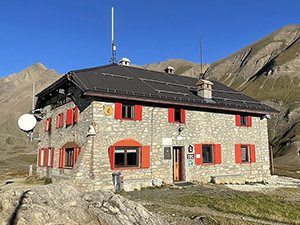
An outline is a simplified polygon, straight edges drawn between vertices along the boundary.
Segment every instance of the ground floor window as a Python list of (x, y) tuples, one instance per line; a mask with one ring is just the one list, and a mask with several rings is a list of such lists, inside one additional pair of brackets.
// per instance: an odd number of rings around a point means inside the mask
[(115, 168), (126, 167), (139, 167), (139, 162), (140, 148), (138, 147), (116, 147), (115, 150)]
[(81, 149), (81, 147), (70, 147), (66, 148), (63, 148), (59, 150), (59, 158), (58, 167), (61, 168), (70, 168), (70, 169), (74, 167), (79, 156)]
[(236, 163), (253, 163), (256, 161), (255, 150), (255, 145), (251, 144), (236, 144), (235, 147), (235, 157)]
[(132, 139), (124, 139), (117, 142), (113, 145), (108, 147), (108, 151), (109, 159), (111, 167), (112, 170), (135, 169), (149, 168), (150, 166), (150, 146), (144, 146), (138, 142)]
[(209, 165), (220, 164), (222, 163), (221, 144), (215, 144), (205, 143), (203, 144), (195, 144), (195, 164), (198, 165)]
[(203, 145), (202, 147), (202, 151), (203, 163), (213, 163), (213, 145)]
[(48, 148), (43, 148), (39, 149), (38, 164), (38, 166), (43, 167), (53, 167), (54, 153), (54, 148), (50, 147)]
[(250, 151), (249, 146), (245, 145), (241, 145), (241, 162), (250, 162)]

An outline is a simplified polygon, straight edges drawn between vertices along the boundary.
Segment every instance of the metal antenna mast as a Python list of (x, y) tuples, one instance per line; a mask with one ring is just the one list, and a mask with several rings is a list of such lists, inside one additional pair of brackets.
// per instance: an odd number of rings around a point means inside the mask
[(199, 36), (200, 48), (200, 79), (204, 79), (203, 67), (202, 56), (202, 43), (201, 36), (201, 32), (199, 32)]
[(110, 62), (111, 63), (116, 63), (116, 47), (114, 43), (114, 7), (112, 7), (112, 14), (111, 16), (112, 22), (111, 26), (112, 24), (112, 56)]

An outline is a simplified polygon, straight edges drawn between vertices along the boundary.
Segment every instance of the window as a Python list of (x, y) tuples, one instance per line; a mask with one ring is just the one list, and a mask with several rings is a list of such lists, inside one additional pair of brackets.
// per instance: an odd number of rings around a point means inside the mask
[(115, 150), (115, 168), (126, 167), (139, 167), (139, 155), (140, 150), (139, 147), (116, 147)]
[(38, 162), (38, 166), (43, 167), (53, 167), (54, 153), (54, 148), (50, 147), (48, 148), (43, 148), (39, 149), (39, 155)]
[(220, 164), (222, 163), (221, 150), (221, 145), (219, 144), (195, 144), (195, 164), (198, 165), (205, 165)]
[(122, 119), (134, 119), (134, 105), (128, 105), (122, 104)]
[(51, 130), (51, 118), (49, 118), (45, 120), (45, 127), (44, 131), (46, 132)]
[(180, 108), (169, 108), (168, 113), (169, 122), (172, 123), (185, 123), (185, 110)]
[(123, 104), (119, 103), (115, 103), (115, 119), (126, 120), (142, 120), (142, 106), (138, 105)]
[(241, 162), (250, 162), (250, 153), (249, 146), (245, 145), (241, 145)]
[(202, 147), (202, 151), (203, 163), (213, 163), (213, 145), (203, 145)]
[(74, 107), (73, 109), (68, 109), (67, 111), (66, 120), (66, 124), (68, 125), (72, 125), (76, 123), (78, 123), (78, 114), (79, 112), (78, 107)]
[(63, 148), (59, 150), (59, 160), (58, 167), (61, 168), (73, 168), (77, 161), (81, 150), (81, 147), (72, 147), (68, 148)]
[(236, 144), (235, 147), (235, 157), (236, 163), (254, 163), (256, 161), (255, 156), (255, 145), (249, 144)]
[(112, 170), (125, 169), (132, 169), (149, 168), (150, 166), (150, 146), (143, 146), (138, 142), (131, 139), (126, 139), (116, 143), (112, 146), (109, 147), (109, 156), (111, 167)]
[(56, 118), (56, 128), (62, 128), (64, 125), (64, 113), (61, 113), (57, 115)]
[(252, 125), (252, 117), (250, 116), (240, 115), (236, 115), (236, 126), (251, 127)]

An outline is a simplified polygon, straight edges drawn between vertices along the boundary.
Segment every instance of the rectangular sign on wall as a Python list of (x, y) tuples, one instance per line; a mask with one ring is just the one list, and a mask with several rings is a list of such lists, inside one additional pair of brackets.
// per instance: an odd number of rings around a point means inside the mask
[(166, 160), (170, 160), (171, 158), (171, 147), (164, 147), (164, 159)]

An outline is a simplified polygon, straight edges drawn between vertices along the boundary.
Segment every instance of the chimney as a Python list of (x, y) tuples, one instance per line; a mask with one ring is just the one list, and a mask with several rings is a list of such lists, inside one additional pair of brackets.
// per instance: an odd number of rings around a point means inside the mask
[(175, 69), (171, 66), (169, 66), (163, 71), (166, 73), (170, 74), (174, 74)]
[(213, 83), (211, 81), (203, 79), (201, 79), (196, 83), (197, 89), (197, 95), (207, 100), (211, 100), (212, 98), (212, 89)]
[(125, 66), (129, 66), (129, 65), (131, 61), (127, 58), (123, 57), (119, 62), (119, 64)]

